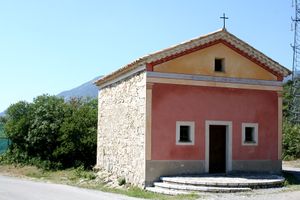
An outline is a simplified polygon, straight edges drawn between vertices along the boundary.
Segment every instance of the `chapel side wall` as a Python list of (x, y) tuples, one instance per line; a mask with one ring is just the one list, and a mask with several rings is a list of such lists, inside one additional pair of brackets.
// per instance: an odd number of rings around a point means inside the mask
[(100, 90), (98, 98), (99, 99), (98, 118), (98, 127), (97, 168), (103, 169), (113, 173), (120, 177), (124, 177), (126, 181), (139, 186), (143, 186), (145, 179), (145, 135), (146, 89), (146, 76), (144, 71), (127, 79)]

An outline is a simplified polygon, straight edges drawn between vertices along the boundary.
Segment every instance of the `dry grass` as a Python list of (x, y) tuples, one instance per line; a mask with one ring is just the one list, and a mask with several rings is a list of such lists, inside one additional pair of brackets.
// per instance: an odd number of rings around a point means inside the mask
[(41, 173), (42, 171), (33, 166), (25, 166), (23, 167), (11, 165), (0, 165), (0, 173), (3, 175), (9, 176), (22, 177), (27, 177), (27, 174), (34, 172), (38, 172)]
[(45, 171), (33, 166), (20, 166), (4, 165), (0, 165), (0, 174), (2, 175), (18, 177), (24, 178), (28, 178), (32, 180), (41, 181), (45, 181), (54, 183), (65, 184), (85, 188), (103, 191), (106, 192), (116, 193), (134, 197), (149, 199), (172, 200), (191, 200), (198, 199), (200, 195), (186, 195), (170, 196), (152, 193), (139, 188), (130, 186), (117, 188), (107, 187), (103, 180), (98, 177), (96, 177), (94, 173), (90, 171), (84, 171), (76, 169), (72, 169), (53, 171)]

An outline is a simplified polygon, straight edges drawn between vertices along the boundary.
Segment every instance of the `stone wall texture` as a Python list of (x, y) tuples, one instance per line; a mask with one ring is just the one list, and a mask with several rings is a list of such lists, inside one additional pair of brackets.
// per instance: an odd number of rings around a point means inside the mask
[(120, 177), (124, 177), (126, 181), (139, 186), (143, 186), (145, 179), (145, 151), (146, 99), (146, 77), (145, 72), (141, 72), (126, 79), (104, 88), (99, 91), (98, 122), (97, 168), (106, 170)]

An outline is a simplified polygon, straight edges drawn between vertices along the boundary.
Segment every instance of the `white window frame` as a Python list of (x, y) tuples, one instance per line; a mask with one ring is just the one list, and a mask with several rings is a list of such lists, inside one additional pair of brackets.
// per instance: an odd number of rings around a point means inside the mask
[[(258, 144), (258, 123), (242, 123), (242, 145), (247, 146), (257, 146)], [(251, 143), (245, 142), (245, 128), (248, 127), (254, 128), (254, 138), (255, 142)]]
[[(195, 139), (195, 122), (193, 121), (176, 121), (176, 145), (194, 145)], [(190, 128), (190, 137), (191, 141), (189, 142), (181, 142), (179, 141), (180, 137), (180, 126), (189, 126)]]

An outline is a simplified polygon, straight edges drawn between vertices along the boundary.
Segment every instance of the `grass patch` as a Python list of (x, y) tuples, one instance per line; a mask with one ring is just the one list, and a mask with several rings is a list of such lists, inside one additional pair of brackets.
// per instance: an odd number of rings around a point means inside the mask
[(140, 188), (131, 186), (124, 182), (124, 187), (120, 188), (112, 188), (106, 186), (103, 180), (97, 179), (96, 174), (91, 171), (87, 171), (82, 167), (63, 170), (52, 171), (44, 170), (38, 168), (34, 166), (8, 165), (0, 165), (0, 171), (2, 175), (14, 176), (19, 177), (25, 177), (30, 178), (35, 180), (48, 181), (55, 183), (70, 185), (83, 188), (98, 190), (106, 192), (121, 194), (132, 197), (142, 198), (147, 199), (170, 200), (193, 200), (199, 198), (199, 195), (194, 194), (188, 195), (181, 195), (173, 196), (158, 194), (146, 191)]
[(29, 172), (25, 175), (32, 178), (40, 179), (44, 179), (49, 177), (49, 173), (47, 172), (38, 172), (32, 171), (34, 172)]
[(125, 190), (121, 189), (116, 189), (105, 187), (103, 187), (103, 188), (99, 190), (112, 193), (115, 193), (122, 194), (127, 196), (140, 198), (149, 199), (169, 200), (192, 200), (200, 198), (198, 197), (200, 196), (195, 194), (185, 195), (180, 195), (174, 196), (164, 195), (146, 191), (137, 187), (130, 187)]

